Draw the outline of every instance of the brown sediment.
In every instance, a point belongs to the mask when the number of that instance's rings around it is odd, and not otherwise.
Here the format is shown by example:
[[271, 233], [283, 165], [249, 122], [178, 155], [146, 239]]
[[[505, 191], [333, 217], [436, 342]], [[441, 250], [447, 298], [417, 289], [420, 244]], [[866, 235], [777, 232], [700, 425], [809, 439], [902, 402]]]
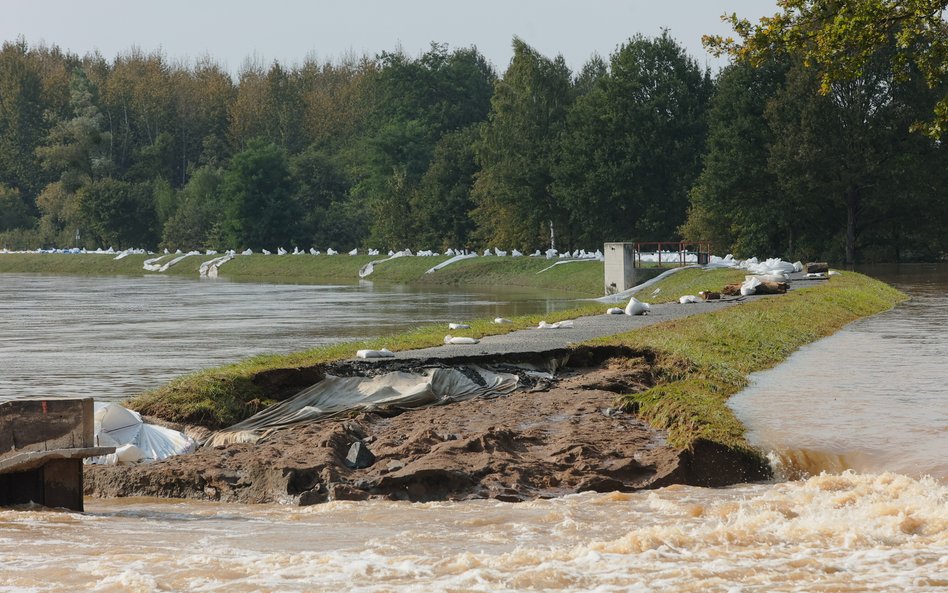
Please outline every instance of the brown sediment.
[[[688, 451], [668, 445], [664, 432], [651, 428], [630, 412], [614, 408], [616, 395], [643, 391], [654, 384], [653, 367], [647, 354], [616, 356], [607, 349], [574, 353], [573, 360], [590, 366], [564, 368], [552, 385], [542, 382], [503, 397], [472, 400], [413, 411], [363, 414], [350, 418], [324, 421], [281, 430], [256, 443], [209, 448], [149, 465], [89, 467], [85, 475], [87, 496], [153, 496], [257, 503], [272, 502], [310, 504], [331, 500], [359, 500], [373, 498], [419, 501], [483, 498], [516, 501], [587, 491], [627, 491], [677, 484], [716, 486], [763, 479], [770, 473], [757, 457], [699, 440]], [[371, 451], [367, 467], [353, 468], [347, 457], [356, 442]], [[363, 369], [346, 363], [333, 372], [356, 372]]]

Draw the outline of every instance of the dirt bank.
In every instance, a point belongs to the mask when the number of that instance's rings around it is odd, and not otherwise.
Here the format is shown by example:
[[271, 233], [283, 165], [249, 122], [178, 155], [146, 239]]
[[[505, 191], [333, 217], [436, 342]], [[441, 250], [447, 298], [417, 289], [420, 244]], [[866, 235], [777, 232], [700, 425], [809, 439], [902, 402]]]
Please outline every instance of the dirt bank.
[[[325, 501], [382, 498], [417, 501], [480, 498], [514, 501], [586, 491], [628, 491], [677, 483], [716, 486], [766, 478], [769, 470], [755, 457], [700, 440], [688, 451], [669, 446], [665, 434], [642, 423], [633, 412], [614, 410], [616, 394], [638, 392], [654, 385], [653, 368], [647, 356], [603, 350], [574, 353], [572, 362], [551, 382], [532, 382], [509, 396], [475, 400], [405, 412], [369, 413], [342, 420], [330, 420], [279, 431], [256, 443], [201, 449], [196, 453], [149, 465], [87, 468], [86, 494], [96, 496], [158, 496], [246, 502], [280, 502], [311, 504]], [[351, 460], [355, 443], [371, 452], [353, 468]], [[343, 373], [364, 372], [368, 369], [350, 364], [329, 371]]]

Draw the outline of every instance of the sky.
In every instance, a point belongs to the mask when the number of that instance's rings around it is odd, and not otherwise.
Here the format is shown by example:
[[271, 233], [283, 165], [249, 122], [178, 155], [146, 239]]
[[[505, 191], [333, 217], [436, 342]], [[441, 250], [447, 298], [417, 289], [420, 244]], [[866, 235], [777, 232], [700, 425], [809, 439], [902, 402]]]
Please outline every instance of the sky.
[[502, 73], [512, 56], [511, 40], [515, 34], [546, 56], [563, 55], [571, 69], [578, 70], [595, 52], [606, 59], [619, 45], [637, 33], [656, 37], [664, 27], [702, 65], [715, 70], [726, 63], [707, 54], [700, 44], [703, 33], [731, 34], [730, 28], [719, 20], [722, 14], [731, 12], [754, 19], [777, 12], [774, 0], [471, 0], [460, 2], [449, 0], [346, 0], [324, 1], [256, 0], [0, 0], [0, 40], [11, 41], [22, 35], [30, 45], [44, 42], [81, 55], [97, 50], [108, 60], [135, 46], [147, 53], [160, 49], [171, 61], [196, 59], [208, 55], [235, 74], [249, 57], [266, 65], [276, 60], [291, 66], [313, 56], [321, 61], [336, 60], [350, 53], [371, 55], [400, 48], [413, 57], [426, 51], [432, 41], [448, 43], [449, 47], [476, 46]]

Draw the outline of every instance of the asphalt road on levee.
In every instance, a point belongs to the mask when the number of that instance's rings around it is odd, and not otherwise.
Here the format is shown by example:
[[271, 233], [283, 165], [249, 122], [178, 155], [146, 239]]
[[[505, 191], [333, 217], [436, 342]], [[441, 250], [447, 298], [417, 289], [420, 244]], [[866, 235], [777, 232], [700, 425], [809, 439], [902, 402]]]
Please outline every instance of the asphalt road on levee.
[[[576, 318], [572, 328], [547, 329], [533, 328], [512, 332], [507, 334], [482, 337], [478, 344], [450, 344], [428, 348], [395, 352], [395, 360], [432, 359], [453, 359], [459, 357], [472, 356], [541, 353], [561, 349], [589, 340], [623, 333], [662, 322], [736, 306], [761, 298], [775, 298], [781, 295], [765, 295], [761, 296], [733, 297], [691, 304], [668, 303], [651, 305], [649, 314], [634, 316], [604, 314], [608, 307], [624, 307], [626, 303], [603, 304], [603, 314]], [[814, 285], [814, 281], [806, 281], [798, 274], [791, 277], [790, 290]], [[451, 331], [445, 326], [445, 335], [462, 334], [463, 330]]]

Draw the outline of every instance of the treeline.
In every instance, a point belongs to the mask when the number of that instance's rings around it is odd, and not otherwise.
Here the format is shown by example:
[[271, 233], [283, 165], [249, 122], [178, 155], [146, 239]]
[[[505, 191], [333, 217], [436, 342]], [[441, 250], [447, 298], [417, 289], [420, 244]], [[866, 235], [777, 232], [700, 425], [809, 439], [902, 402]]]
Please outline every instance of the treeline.
[[311, 59], [295, 67], [246, 65], [235, 80], [213, 60], [175, 65], [158, 53], [129, 52], [110, 61], [96, 54], [79, 57], [52, 47], [9, 41], [0, 50], [0, 247], [98, 246], [197, 249], [372, 247], [383, 249], [508, 248], [593, 248], [607, 240], [712, 240], [721, 253], [856, 261], [942, 258], [948, 245], [948, 150], [943, 143], [909, 131], [912, 123], [925, 116], [933, 92], [914, 72], [894, 75], [881, 65], [823, 96], [816, 75], [789, 57], [754, 68], [740, 63], [726, 68], [714, 79], [666, 33], [656, 38], [633, 37], [606, 60], [595, 56], [577, 73], [514, 38], [512, 62], [500, 76], [475, 48], [452, 49], [436, 44], [418, 58], [399, 52], [322, 63]]

